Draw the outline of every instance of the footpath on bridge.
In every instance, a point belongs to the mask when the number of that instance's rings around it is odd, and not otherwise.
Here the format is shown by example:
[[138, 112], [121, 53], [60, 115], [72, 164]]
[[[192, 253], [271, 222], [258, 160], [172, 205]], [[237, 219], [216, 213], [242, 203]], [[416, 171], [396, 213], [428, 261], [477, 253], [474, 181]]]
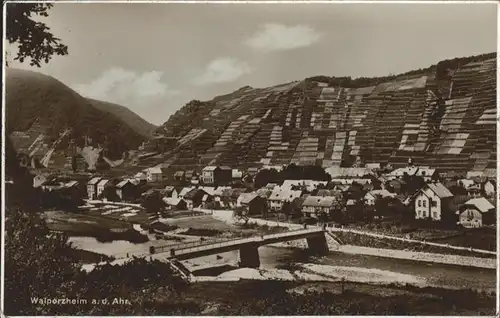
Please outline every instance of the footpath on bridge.
[[[407, 251], [401, 250], [375, 248], [334, 243], [332, 245], [332, 240], [328, 240], [330, 250], [344, 253], [362, 255], [418, 261], [454, 265], [492, 269], [497, 269], [497, 264], [496, 259], [445, 254]], [[335, 237], [335, 232], [351, 232], [359, 234], [411, 242], [417, 242], [423, 244], [435, 245], [445, 247], [452, 249], [471, 250], [467, 248], [449, 246], [449, 245], [425, 242], [378, 234], [347, 229], [333, 228], [328, 228], [328, 232]], [[291, 230], [303, 229], [303, 225], [259, 219], [255, 218], [250, 218], [247, 222], [261, 225], [287, 227]], [[199, 211], [213, 215], [214, 218], [230, 223], [235, 223], [232, 212], [228, 210], [212, 210], [198, 209]], [[494, 252], [485, 250], [485, 254], [489, 253], [497, 254]], [[482, 250], [473, 250], [477, 252], [482, 252]]]

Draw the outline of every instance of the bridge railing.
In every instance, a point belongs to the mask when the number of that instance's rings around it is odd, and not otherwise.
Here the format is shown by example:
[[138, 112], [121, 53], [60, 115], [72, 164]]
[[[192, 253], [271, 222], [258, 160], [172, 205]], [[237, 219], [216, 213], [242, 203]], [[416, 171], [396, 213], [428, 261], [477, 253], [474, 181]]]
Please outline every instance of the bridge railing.
[[317, 228], [316, 228], [310, 229], [301, 229], [288, 231], [280, 233], [257, 236], [246, 238], [240, 238], [236, 239], [232, 238], [227, 238], [213, 239], [205, 241], [197, 241], [186, 243], [182, 243], [170, 245], [155, 247], [155, 253], [161, 253], [173, 250], [176, 252], [181, 250], [194, 249], [205, 246], [215, 246], [214, 247], [224, 246], [225, 243], [231, 243], [227, 245], [244, 243], [274, 238], [286, 237], [292, 235], [312, 233], [323, 231]]

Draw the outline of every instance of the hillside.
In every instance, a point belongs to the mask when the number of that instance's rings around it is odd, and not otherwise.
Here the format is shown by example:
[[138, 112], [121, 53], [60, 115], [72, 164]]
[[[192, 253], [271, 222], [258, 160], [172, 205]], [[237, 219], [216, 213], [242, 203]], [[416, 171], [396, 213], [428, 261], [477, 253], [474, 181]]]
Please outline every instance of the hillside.
[[11, 138], [17, 151], [25, 151], [37, 137], [43, 134], [45, 145], [50, 145], [66, 128], [70, 128], [71, 132], [65, 140], [60, 144], [59, 149], [65, 150], [70, 142], [78, 146], [83, 146], [85, 136], [90, 137], [93, 145], [103, 145], [109, 158], [121, 158], [124, 151], [137, 148], [145, 138], [139, 134], [121, 120], [110, 113], [100, 110], [93, 106], [91, 102], [81, 96], [64, 84], [56, 79], [37, 72], [8, 68], [6, 74], [6, 131]]
[[128, 126], [141, 135], [147, 138], [150, 138], [157, 127], [154, 125], [148, 122], [138, 115], [126, 107], [116, 104], [108, 102], [87, 98], [92, 104], [96, 108], [102, 111], [110, 113], [119, 119], [127, 124]]
[[166, 136], [179, 137], [178, 146], [169, 154], [174, 158], [172, 168], [194, 168], [209, 164], [222, 164], [236, 166], [288, 164], [314, 164], [326, 167], [341, 164], [349, 167], [357, 158], [364, 163], [390, 163], [396, 166], [407, 163], [410, 156], [416, 164], [431, 166], [446, 171], [482, 171], [496, 168], [496, 52], [477, 56], [445, 60], [426, 68], [397, 75], [378, 78], [362, 78], [315, 76], [302, 81], [265, 88], [244, 87], [230, 94], [217, 97], [210, 101], [192, 101], [177, 112], [157, 130]]

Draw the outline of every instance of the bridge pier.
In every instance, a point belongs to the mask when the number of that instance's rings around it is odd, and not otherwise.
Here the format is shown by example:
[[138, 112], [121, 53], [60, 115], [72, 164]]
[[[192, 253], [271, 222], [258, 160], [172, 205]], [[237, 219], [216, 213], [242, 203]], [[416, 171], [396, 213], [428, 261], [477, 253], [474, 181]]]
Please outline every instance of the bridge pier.
[[307, 237], [307, 241], [308, 247], [314, 254], [318, 254], [322, 255], [327, 254], [329, 250], [328, 245], [326, 238], [324, 234], [319, 234], [321, 235], [316, 235]]
[[260, 266], [260, 260], [258, 250], [259, 245], [250, 244], [249, 244], [242, 246], [239, 250], [239, 256], [240, 260], [239, 265], [240, 267], [255, 268], [259, 268]]

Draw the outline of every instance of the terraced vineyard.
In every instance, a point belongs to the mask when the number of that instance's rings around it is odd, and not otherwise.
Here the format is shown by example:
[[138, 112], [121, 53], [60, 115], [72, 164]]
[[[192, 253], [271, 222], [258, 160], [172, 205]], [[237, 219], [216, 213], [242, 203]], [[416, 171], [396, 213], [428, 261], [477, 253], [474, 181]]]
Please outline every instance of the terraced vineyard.
[[[410, 156], [417, 165], [427, 165], [447, 171], [483, 171], [496, 168], [496, 126], [496, 60], [493, 53], [476, 58], [467, 58], [453, 68], [454, 60], [448, 60], [424, 70], [411, 72], [382, 81], [373, 78], [372, 86], [354, 87], [345, 87], [315, 78], [262, 89], [245, 87], [231, 94], [219, 97], [207, 102], [192, 102], [179, 111], [166, 123], [159, 128], [160, 133], [180, 137], [183, 145], [177, 152], [181, 154], [174, 162], [174, 168], [184, 168], [212, 164], [236, 166], [271, 165], [294, 163], [301, 165], [314, 164], [326, 167], [334, 165], [354, 163], [357, 158], [366, 163], [390, 163], [396, 166], [406, 163]], [[450, 65], [443, 76], [443, 65]]]

